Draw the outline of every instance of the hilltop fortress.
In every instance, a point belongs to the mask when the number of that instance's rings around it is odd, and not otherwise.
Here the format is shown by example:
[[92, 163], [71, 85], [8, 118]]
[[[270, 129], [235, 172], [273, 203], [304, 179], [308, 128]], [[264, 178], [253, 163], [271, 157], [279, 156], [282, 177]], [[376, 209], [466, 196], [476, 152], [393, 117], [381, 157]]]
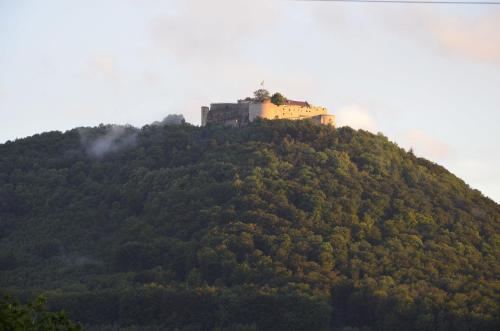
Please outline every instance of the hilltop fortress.
[[209, 124], [220, 124], [238, 127], [243, 126], [253, 121], [257, 118], [270, 119], [285, 119], [296, 120], [309, 119], [317, 123], [327, 125], [335, 125], [335, 116], [328, 114], [327, 108], [313, 106], [305, 101], [298, 101], [288, 100], [277, 93], [270, 98], [268, 96], [268, 92], [264, 90], [259, 90], [255, 92], [256, 98], [249, 98], [240, 100], [236, 103], [211, 103], [210, 108], [202, 105], [201, 110], [201, 125], [205, 126]]

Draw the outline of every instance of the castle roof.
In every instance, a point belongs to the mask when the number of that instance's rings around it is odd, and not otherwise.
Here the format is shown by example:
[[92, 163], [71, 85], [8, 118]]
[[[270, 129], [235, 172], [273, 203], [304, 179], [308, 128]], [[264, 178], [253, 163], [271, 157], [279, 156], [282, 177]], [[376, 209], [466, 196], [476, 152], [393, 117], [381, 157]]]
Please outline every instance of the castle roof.
[[300, 101], [290, 100], [286, 100], [285, 104], [288, 105], [298, 106], [305, 107], [310, 107], [310, 104], [306, 101]]

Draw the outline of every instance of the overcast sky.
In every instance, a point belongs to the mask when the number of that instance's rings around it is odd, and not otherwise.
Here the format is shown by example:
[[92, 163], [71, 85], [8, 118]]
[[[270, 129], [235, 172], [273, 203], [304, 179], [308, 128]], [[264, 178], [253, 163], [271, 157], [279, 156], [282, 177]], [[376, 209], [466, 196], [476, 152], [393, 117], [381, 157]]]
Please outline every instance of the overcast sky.
[[395, 4], [350, 4], [300, 1], [186, 0], [173, 1], [129, 0], [36, 1], [0, 0], [0, 143], [49, 130], [65, 130], [80, 126], [93, 126], [102, 123], [130, 124], [140, 126], [159, 120], [171, 113], [182, 113], [189, 123], [200, 124], [200, 106], [214, 102], [231, 101], [251, 95], [263, 79], [270, 92], [279, 91], [293, 99], [305, 99], [314, 104], [328, 107], [338, 118], [338, 123], [382, 133], [401, 146], [442, 165], [493, 200], [500, 201], [500, 6], [401, 5]]

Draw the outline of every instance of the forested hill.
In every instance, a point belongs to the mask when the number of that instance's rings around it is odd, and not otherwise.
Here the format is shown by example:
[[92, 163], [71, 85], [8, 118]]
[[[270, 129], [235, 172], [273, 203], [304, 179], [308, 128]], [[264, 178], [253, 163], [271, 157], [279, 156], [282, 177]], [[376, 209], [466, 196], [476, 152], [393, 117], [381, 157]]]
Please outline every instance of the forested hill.
[[161, 330], [499, 330], [500, 206], [474, 190], [442, 167], [403, 150], [382, 136], [345, 127], [337, 129], [304, 121], [257, 121], [242, 129], [180, 125], [153, 125], [140, 128], [109, 126], [46, 133], [0, 145], [0, 289], [22, 299], [44, 292], [52, 309], [66, 309], [71, 318], [94, 330], [136, 329]]

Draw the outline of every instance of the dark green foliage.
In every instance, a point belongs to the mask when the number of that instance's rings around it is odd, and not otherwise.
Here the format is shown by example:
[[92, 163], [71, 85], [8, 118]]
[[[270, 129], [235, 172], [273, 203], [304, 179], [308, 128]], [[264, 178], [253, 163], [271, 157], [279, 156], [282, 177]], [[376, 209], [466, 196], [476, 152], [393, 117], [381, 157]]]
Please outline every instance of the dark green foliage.
[[499, 328], [498, 263], [500, 206], [473, 190], [442, 167], [398, 148], [383, 136], [345, 128], [336, 129], [306, 121], [258, 121], [240, 129], [178, 125], [152, 125], [140, 129], [105, 126], [44, 134], [0, 145], [0, 288], [25, 297], [44, 291], [52, 308], [67, 310], [72, 318], [98, 330], [133, 329], [202, 330], [495, 330]]
[[0, 299], [0, 330], [7, 331], [15, 331], [19, 330], [26, 331], [76, 331], [83, 330], [82, 326], [69, 320], [67, 316], [64, 312], [50, 312], [45, 309], [45, 299], [39, 296], [33, 303], [22, 304], [9, 297]]
[[283, 105], [286, 101], [286, 99], [281, 93], [277, 92], [271, 96], [271, 102], [276, 105], [278, 106]]
[[254, 100], [258, 102], [262, 102], [270, 99], [270, 94], [268, 90], [264, 89], [259, 89], [254, 92]]
[[258, 326], [258, 330], [326, 330], [329, 326], [331, 315], [331, 308], [325, 298], [300, 295], [291, 295], [264, 293], [263, 290], [234, 288], [230, 290], [210, 288], [187, 289], [183, 288], [167, 288], [159, 286], [151, 286], [141, 289], [129, 289], [113, 294], [109, 291], [100, 291], [84, 294], [75, 294], [55, 295], [52, 299], [53, 308], [65, 307], [76, 319], [83, 320], [92, 325], [101, 325], [105, 323], [127, 327], [135, 326], [162, 325], [166, 328], [190, 329], [201, 330], [226, 329], [231, 330], [238, 326]]

